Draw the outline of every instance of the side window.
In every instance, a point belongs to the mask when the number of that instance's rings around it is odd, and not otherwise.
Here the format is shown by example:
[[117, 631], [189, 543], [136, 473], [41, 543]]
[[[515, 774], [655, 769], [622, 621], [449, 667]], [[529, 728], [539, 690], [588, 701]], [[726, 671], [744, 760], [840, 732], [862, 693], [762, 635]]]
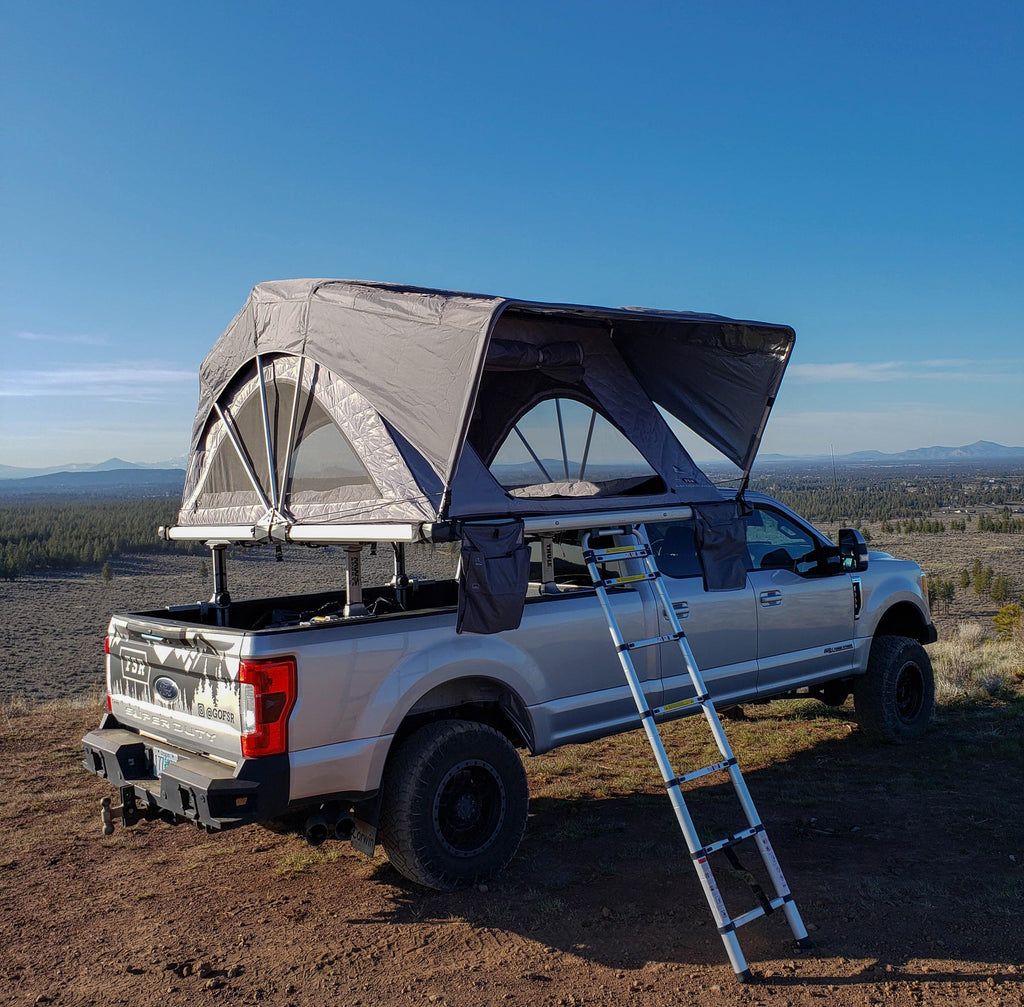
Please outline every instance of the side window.
[[646, 494], [665, 492], [664, 484], [636, 447], [604, 416], [588, 405], [570, 398], [556, 397], [539, 402], [516, 422], [490, 464], [490, 472], [503, 488], [515, 496], [540, 498]]
[[703, 570], [697, 553], [694, 520], [650, 524], [646, 526], [654, 557], [661, 572], [667, 576], [675, 578], [697, 577], [702, 576]]
[[747, 519], [747, 544], [752, 569], [786, 569], [804, 576], [822, 575], [831, 572], [826, 566], [826, 557], [817, 540], [805, 530], [777, 512], [757, 507]]

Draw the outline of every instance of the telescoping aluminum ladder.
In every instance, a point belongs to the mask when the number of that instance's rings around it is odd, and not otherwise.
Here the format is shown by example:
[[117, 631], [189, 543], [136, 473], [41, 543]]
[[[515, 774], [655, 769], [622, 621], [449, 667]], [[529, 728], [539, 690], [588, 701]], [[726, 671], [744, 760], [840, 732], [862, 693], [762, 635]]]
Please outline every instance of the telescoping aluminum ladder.
[[[743, 983], [751, 978], [736, 932], [738, 928], [782, 907], [798, 947], [810, 947], [807, 933], [714, 706], [662, 580], [642, 525], [628, 525], [585, 532], [583, 539], [584, 558], [604, 612], [618, 655], [698, 876], [737, 978]], [[673, 644], [679, 645], [696, 697], [672, 705], [672, 710], [693, 704], [700, 706], [722, 757], [720, 762], [677, 776], [672, 768], [654, 717], [665, 709], [650, 709], [629, 653], [637, 648]], [[702, 844], [681, 791], [682, 784], [718, 772], [727, 772], [749, 827], [725, 838]], [[649, 580], [669, 621], [670, 634], [633, 641], [624, 640], [608, 597], [608, 588]], [[722, 850], [734, 869], [751, 886], [760, 904], [752, 910], [732, 918], [728, 913], [707, 857]], [[754, 839], [777, 895], [768, 897], [750, 874], [742, 869], [732, 847], [746, 839]], [[623, 563], [630, 560], [641, 560], [645, 573], [603, 578], [599, 563]], [[590, 540], [618, 536], [621, 544], [606, 548], [593, 548]]]

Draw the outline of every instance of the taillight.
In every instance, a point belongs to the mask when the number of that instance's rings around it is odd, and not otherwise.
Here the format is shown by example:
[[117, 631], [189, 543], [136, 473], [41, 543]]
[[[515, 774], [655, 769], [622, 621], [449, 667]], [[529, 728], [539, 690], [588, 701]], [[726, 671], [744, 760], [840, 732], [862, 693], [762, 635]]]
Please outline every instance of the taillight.
[[287, 751], [287, 721], [296, 701], [296, 664], [294, 658], [280, 658], [268, 660], [251, 660], [241, 662], [239, 671], [240, 691], [241, 745], [243, 757], [249, 758], [283, 753]]
[[105, 700], [107, 712], [112, 714], [112, 701], [110, 689], [109, 663], [110, 645], [110, 640], [109, 636], [105, 636], [104, 644], [105, 658], [105, 670], [107, 686], [106, 696]]

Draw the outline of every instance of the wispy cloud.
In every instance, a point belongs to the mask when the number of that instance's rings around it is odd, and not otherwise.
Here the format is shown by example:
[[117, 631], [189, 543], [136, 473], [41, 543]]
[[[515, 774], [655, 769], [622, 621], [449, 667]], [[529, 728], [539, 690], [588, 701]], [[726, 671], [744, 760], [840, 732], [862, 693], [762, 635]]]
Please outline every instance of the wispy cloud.
[[979, 363], [977, 360], [969, 358], [948, 358], [946, 359], [939, 359], [923, 360], [918, 362], [920, 366], [932, 368], [952, 368], [977, 367]]
[[870, 382], [868, 383], [975, 379], [989, 381], [1013, 380], [1018, 382], [1024, 360], [981, 361], [969, 359], [933, 359], [929, 360], [897, 360], [869, 362], [849, 362], [793, 364], [788, 368], [786, 380], [798, 383], [853, 382]]
[[183, 384], [193, 384], [197, 380], [194, 372], [146, 364], [128, 365], [95, 365], [73, 368], [68, 367], [43, 370], [9, 370], [0, 374], [0, 397], [21, 398], [87, 396], [108, 401], [149, 402], [178, 394]]
[[16, 338], [25, 342], [70, 345], [99, 346], [108, 345], [108, 340], [102, 336], [79, 334], [67, 334], [63, 335], [23, 331], [16, 334]]

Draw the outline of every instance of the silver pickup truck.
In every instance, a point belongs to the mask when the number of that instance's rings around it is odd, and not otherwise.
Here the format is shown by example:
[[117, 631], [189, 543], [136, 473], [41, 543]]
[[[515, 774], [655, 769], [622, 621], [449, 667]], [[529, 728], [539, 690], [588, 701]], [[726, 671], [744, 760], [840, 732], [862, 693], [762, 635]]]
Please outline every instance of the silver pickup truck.
[[[393, 586], [366, 590], [364, 599], [375, 615], [344, 619], [344, 594], [233, 603], [229, 625], [208, 626], [204, 606], [113, 617], [107, 642], [108, 714], [85, 739], [86, 765], [121, 789], [126, 805], [142, 816], [189, 819], [214, 830], [301, 812], [312, 842], [334, 830], [372, 850], [374, 826], [395, 866], [413, 880], [439, 889], [469, 883], [505, 866], [518, 845], [526, 822], [528, 789], [517, 747], [534, 754], [638, 727], [637, 715], [574, 534], [553, 543], [556, 591], [544, 590], [537, 558], [520, 628], [492, 635], [455, 634], [456, 581], [423, 584], [398, 609]], [[646, 527], [666, 588], [717, 706], [803, 693], [837, 706], [852, 692], [860, 724], [881, 740], [912, 741], [925, 731], [933, 706], [933, 677], [924, 644], [936, 639], [919, 566], [875, 552], [846, 564], [828, 538], [776, 501], [749, 493], [747, 585], [739, 591], [705, 591], [692, 521], [651, 524]], [[677, 648], [651, 648], [635, 662], [652, 710], [668, 709], [694, 694]], [[618, 622], [633, 639], [665, 633], [665, 619], [648, 584], [611, 592]], [[657, 715], [666, 721], [695, 707]]]
[[[120, 808], [104, 807], [105, 829], [143, 819], [190, 820], [210, 830], [291, 818], [314, 844], [334, 835], [371, 854], [379, 840], [397, 869], [417, 883], [445, 890], [469, 884], [507, 865], [526, 827], [528, 793], [519, 748], [534, 754], [638, 727], [638, 716], [581, 548], [582, 535], [642, 524], [673, 607], [716, 705], [733, 705], [799, 693], [839, 705], [852, 693], [861, 725], [882, 740], [908, 742], [924, 732], [933, 708], [933, 677], [923, 645], [935, 640], [921, 568], [868, 549], [849, 528], [834, 542], [779, 503], [744, 490], [793, 345], [792, 328], [691, 313], [552, 304], [355, 281], [298, 280], [259, 285], [204, 362], [183, 500], [170, 540], [204, 544], [211, 550], [215, 587], [210, 601], [111, 618], [106, 644], [107, 714], [84, 739], [85, 767], [119, 788]], [[341, 546], [346, 561], [346, 590], [257, 600], [232, 600], [227, 583], [227, 548], [236, 543], [281, 549], [293, 543]], [[636, 652], [635, 669], [656, 720], [693, 712], [691, 682], [677, 647], [652, 646]], [[671, 620], [646, 581], [627, 582], [608, 591], [613, 615], [626, 640], [665, 636]], [[691, 459], [667, 419], [696, 433], [738, 466], [741, 488], [726, 498]], [[460, 541], [459, 577], [418, 583], [406, 573], [405, 547]], [[361, 551], [373, 542], [394, 546], [395, 568], [391, 582], [363, 589]]]

